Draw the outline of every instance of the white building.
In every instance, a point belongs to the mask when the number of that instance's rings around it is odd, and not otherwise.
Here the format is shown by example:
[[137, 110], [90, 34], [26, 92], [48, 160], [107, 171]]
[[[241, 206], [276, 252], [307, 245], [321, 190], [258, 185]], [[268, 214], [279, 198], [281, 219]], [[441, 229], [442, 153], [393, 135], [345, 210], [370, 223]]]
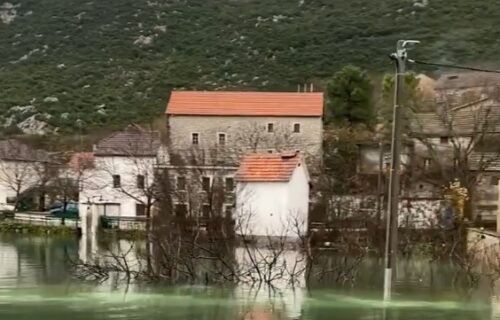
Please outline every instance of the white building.
[[24, 192], [38, 186], [41, 180], [45, 178], [46, 170], [50, 162], [50, 158], [47, 152], [35, 149], [15, 139], [0, 140], [0, 207], [7, 207], [6, 204], [13, 205], [17, 202], [16, 197], [20, 197]]
[[147, 216], [154, 204], [153, 188], [154, 180], [154, 170], [161, 145], [158, 132], [146, 131], [137, 126], [130, 126], [124, 131], [115, 133], [99, 142], [94, 148], [93, 152], [94, 158], [94, 168], [85, 172], [85, 177], [82, 181], [81, 185], [79, 214], [84, 218], [91, 213], [93, 217], [105, 216], [116, 217], [126, 217]]
[[309, 202], [309, 186], [310, 178], [305, 163], [300, 155], [294, 152], [289, 154], [249, 154], [244, 157], [235, 177], [236, 184], [236, 221], [238, 234], [261, 237], [279, 237], [283, 236], [293, 238], [305, 233], [307, 229]]

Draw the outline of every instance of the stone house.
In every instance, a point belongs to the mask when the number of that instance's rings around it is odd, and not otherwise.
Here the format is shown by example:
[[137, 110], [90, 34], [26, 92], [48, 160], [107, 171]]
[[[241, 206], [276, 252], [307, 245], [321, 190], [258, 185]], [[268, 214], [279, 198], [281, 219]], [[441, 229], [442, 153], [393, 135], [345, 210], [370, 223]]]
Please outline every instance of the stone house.
[[300, 154], [295, 153], [269, 154], [249, 154], [244, 157], [235, 175], [236, 187], [236, 206], [237, 234], [259, 237], [281, 237], [296, 238], [307, 233], [309, 205], [309, 191], [310, 177], [305, 162]]
[[414, 171], [413, 192], [418, 196], [425, 197], [441, 195], [442, 187], [456, 178], [463, 181], [477, 181], [474, 187], [474, 218], [484, 220], [494, 220], [498, 207], [495, 202], [498, 197], [497, 181], [500, 174], [500, 168], [496, 165], [500, 159], [500, 149], [496, 142], [500, 134], [500, 102], [493, 98], [478, 98], [473, 101], [458, 105], [453, 104], [439, 105], [435, 112], [414, 114], [412, 118], [410, 137], [413, 138], [415, 154], [413, 167]]
[[218, 162], [230, 163], [236, 166], [242, 155], [249, 152], [257, 152], [272, 153], [293, 150], [298, 150], [312, 163], [320, 161], [322, 150], [322, 137], [323, 93], [268, 92], [172, 91], [166, 110], [168, 138], [171, 164], [175, 164], [176, 160], [192, 158], [195, 153], [199, 161], [209, 165]]
[[437, 102], [442, 103], [444, 102], [459, 105], [463, 99], [469, 96], [476, 96], [480, 98], [484, 98], [490, 96], [496, 92], [500, 86], [500, 74], [479, 72], [471, 71], [473, 72], [464, 72], [444, 73], [437, 79], [435, 87]]

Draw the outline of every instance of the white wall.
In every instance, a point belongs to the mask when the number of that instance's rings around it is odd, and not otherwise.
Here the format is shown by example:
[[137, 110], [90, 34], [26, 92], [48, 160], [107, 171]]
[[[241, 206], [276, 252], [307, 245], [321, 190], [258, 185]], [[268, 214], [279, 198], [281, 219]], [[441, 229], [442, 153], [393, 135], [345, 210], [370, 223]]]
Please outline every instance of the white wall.
[[15, 197], [16, 193], [15, 188], [19, 180], [20, 192], [21, 193], [37, 185], [39, 178], [37, 167], [43, 165], [35, 162], [19, 161], [10, 161], [0, 160], [0, 204], [5, 204], [8, 197]]
[[[136, 203], [142, 203], [136, 199], [139, 199], [145, 203], [147, 198], [144, 191], [137, 188], [137, 175], [144, 175], [146, 188], [152, 185], [154, 178], [154, 166], [156, 162], [156, 157], [108, 157], [96, 156], [94, 161], [95, 165], [95, 169], [85, 172], [81, 183], [80, 202], [80, 215], [85, 216], [88, 210], [88, 202], [94, 204], [115, 203], [120, 204], [119, 216], [127, 216], [132, 217], [136, 216]], [[113, 188], [113, 180], [112, 176], [116, 174], [121, 176], [121, 188]]]
[[297, 217], [301, 224], [300, 232], [305, 232], [307, 228], [309, 193], [308, 179], [303, 167], [297, 167], [294, 172], [289, 182], [238, 182], [236, 188], [236, 206], [237, 234], [241, 234], [257, 236], [271, 236], [275, 237], [280, 236], [297, 237], [297, 231], [293, 224]]
[[288, 217], [293, 219], [293, 228], [292, 232], [299, 232], [302, 236], [307, 232], [309, 205], [309, 178], [303, 163], [301, 162], [299, 167], [297, 167], [293, 174], [287, 187], [288, 191], [288, 208], [289, 212], [285, 213]]

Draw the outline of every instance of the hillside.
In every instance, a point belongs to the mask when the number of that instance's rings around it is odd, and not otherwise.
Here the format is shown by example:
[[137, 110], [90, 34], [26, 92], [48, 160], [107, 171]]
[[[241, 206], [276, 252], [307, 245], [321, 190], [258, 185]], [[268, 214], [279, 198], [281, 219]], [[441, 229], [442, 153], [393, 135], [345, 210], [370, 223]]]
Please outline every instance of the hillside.
[[445, 62], [474, 63], [478, 61], [495, 63], [500, 57], [500, 30], [494, 27], [500, 19], [500, 1], [455, 0], [451, 6], [449, 0], [306, 0], [100, 0], [14, 0], [2, 4], [0, 0], [0, 123], [6, 132], [15, 132], [19, 126], [25, 130], [71, 132], [78, 130], [77, 119], [82, 119], [82, 130], [87, 132], [98, 126], [117, 127], [132, 121], [145, 122], [162, 113], [170, 90], [176, 88], [218, 89], [229, 88], [272, 90], [295, 90], [298, 82], [323, 80], [347, 63], [359, 64], [373, 71], [393, 70], [387, 58], [399, 38], [420, 39], [423, 43], [413, 54], [423, 59]]

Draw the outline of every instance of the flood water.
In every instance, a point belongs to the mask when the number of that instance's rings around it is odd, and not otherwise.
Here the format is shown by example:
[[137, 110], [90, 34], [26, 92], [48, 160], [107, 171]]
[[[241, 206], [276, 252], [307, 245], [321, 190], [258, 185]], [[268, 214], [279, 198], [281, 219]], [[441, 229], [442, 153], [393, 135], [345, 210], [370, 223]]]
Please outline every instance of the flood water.
[[476, 319], [500, 319], [500, 314], [489, 286], [481, 282], [476, 288], [468, 290], [455, 286], [453, 280], [455, 271], [451, 265], [437, 265], [421, 259], [406, 261], [400, 260], [398, 266], [398, 277], [393, 301], [384, 305], [382, 301], [382, 261], [367, 258], [360, 267], [359, 277], [353, 286], [342, 287], [317, 281], [310, 284], [308, 289], [301, 287], [271, 288], [243, 285], [227, 288], [196, 286], [159, 287], [154, 284], [142, 285], [117, 285], [111, 280], [99, 285], [80, 282], [71, 277], [67, 257], [78, 257], [79, 241], [73, 238], [36, 237], [16, 234], [12, 235], [0, 235], [0, 319], [52, 320], [141, 319], [155, 320], [160, 319], [204, 319], [208, 320], [239, 319], [265, 320], [270, 319], [354, 319], [358, 320], [377, 319], [403, 319], [407, 320], [434, 319], [451, 319], [455, 320]]

